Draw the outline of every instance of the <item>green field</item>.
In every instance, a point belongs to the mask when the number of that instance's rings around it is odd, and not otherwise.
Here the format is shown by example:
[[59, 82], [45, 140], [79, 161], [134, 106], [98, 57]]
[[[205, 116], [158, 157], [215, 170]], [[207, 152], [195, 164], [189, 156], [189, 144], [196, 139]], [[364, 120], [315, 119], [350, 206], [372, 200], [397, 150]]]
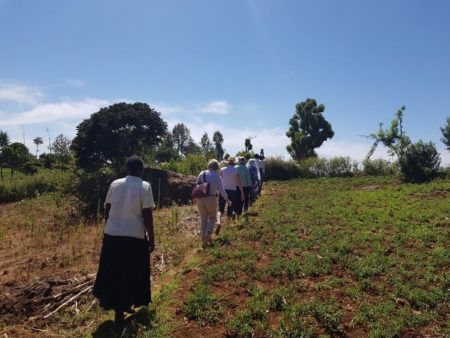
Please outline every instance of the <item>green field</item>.
[[245, 337], [259, 336], [306, 337], [320, 335], [334, 335], [389, 337], [404, 335], [448, 336], [449, 290], [450, 181], [442, 181], [421, 185], [399, 184], [395, 179], [381, 178], [351, 178], [303, 180], [267, 184], [263, 198], [256, 205], [257, 217], [246, 217], [224, 231], [214, 247], [206, 253], [198, 275], [184, 299], [181, 307], [183, 315], [189, 319], [189, 324], [179, 329], [181, 335], [194, 332], [203, 333], [211, 325], [218, 334]]

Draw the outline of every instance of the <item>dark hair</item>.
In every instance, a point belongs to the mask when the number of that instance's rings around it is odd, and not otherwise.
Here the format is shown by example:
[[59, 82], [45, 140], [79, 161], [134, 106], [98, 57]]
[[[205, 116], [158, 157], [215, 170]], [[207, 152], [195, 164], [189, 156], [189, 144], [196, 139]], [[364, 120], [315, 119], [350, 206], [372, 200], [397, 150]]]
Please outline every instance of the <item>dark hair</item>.
[[128, 171], [133, 174], [142, 172], [144, 168], [144, 164], [142, 159], [138, 156], [136, 155], [132, 155], [134, 156], [129, 157], [126, 162], [126, 166]]
[[256, 159], [260, 159], [260, 156], [258, 154], [254, 154], [253, 158], [254, 157]]

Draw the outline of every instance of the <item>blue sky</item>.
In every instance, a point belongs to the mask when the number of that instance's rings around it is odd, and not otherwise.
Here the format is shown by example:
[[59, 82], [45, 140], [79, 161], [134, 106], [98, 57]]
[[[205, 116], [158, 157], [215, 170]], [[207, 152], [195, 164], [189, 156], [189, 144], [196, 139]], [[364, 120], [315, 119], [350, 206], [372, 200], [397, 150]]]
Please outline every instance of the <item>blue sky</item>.
[[[13, 140], [21, 140], [24, 127], [27, 146], [34, 150], [31, 139], [37, 136], [48, 138], [46, 127], [53, 137], [60, 133], [73, 137], [78, 123], [103, 106], [120, 101], [143, 101], [160, 111], [170, 127], [179, 122], [186, 122], [197, 142], [205, 130], [211, 134], [216, 129], [223, 131], [226, 150], [233, 152], [243, 147], [244, 138], [252, 135], [255, 148], [265, 148], [267, 154], [287, 156], [285, 147], [288, 143], [285, 133], [296, 103], [309, 97], [315, 98], [326, 106], [325, 116], [333, 126], [336, 136], [318, 151], [323, 156], [343, 155], [362, 160], [371, 142], [359, 136], [376, 130], [379, 122], [389, 123], [398, 107], [406, 104], [405, 129], [412, 139], [433, 140], [441, 152], [444, 163], [450, 164], [450, 157], [440, 140], [440, 130], [450, 113], [450, 3], [446, 0], [311, 0], [273, 1], [269, 0], [187, 1], [110, 0], [44, 1], [0, 0], [0, 128], [9, 132]], [[387, 156], [381, 148], [375, 157]]]

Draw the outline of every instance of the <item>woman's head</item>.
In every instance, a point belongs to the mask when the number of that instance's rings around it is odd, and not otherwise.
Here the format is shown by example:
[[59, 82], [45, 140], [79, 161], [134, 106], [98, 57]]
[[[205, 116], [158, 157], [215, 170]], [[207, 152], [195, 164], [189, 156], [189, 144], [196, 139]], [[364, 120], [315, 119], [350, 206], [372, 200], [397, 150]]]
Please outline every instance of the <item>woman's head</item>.
[[127, 159], [126, 164], [127, 169], [130, 175], [135, 176], [141, 177], [143, 175], [144, 165], [143, 161], [139, 156], [135, 155], [133, 155]]
[[219, 168], [219, 164], [217, 160], [213, 159], [209, 161], [208, 165], [208, 169], [211, 171], [217, 171]]

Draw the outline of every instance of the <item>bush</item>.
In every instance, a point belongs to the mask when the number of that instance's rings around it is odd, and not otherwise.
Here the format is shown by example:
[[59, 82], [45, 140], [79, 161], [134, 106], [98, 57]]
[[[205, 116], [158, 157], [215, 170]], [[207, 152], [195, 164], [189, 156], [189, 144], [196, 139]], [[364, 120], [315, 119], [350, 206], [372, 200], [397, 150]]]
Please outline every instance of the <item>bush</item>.
[[349, 157], [335, 157], [327, 160], [327, 175], [331, 177], [348, 177], [352, 176], [357, 169], [357, 162], [352, 161]]
[[419, 139], [419, 142], [409, 145], [403, 158], [400, 162], [400, 168], [406, 182], [417, 183], [429, 182], [438, 176], [440, 163], [440, 159], [439, 154], [432, 142], [425, 143]]
[[291, 160], [287, 161], [280, 158], [269, 158], [266, 162], [266, 167], [265, 178], [268, 180], [287, 180], [296, 178], [305, 177], [304, 173], [301, 168], [296, 162]]
[[0, 203], [6, 203], [19, 201], [26, 198], [32, 198], [39, 194], [61, 190], [63, 190], [67, 184], [72, 178], [67, 175], [65, 176], [49, 174], [41, 174], [31, 177], [26, 177], [18, 179], [3, 181], [0, 182]]
[[91, 217], [97, 214], [103, 214], [104, 210], [104, 202], [111, 182], [119, 177], [111, 168], [103, 168], [95, 172], [90, 173], [82, 171], [78, 172], [70, 191], [77, 197], [81, 205], [80, 206], [83, 216], [87, 217]]
[[187, 175], [193, 175], [197, 176], [202, 170], [206, 170], [209, 159], [204, 156], [200, 154], [193, 154], [187, 156], [181, 160], [173, 160], [168, 163], [161, 165], [162, 169], [176, 172], [181, 173]]
[[391, 163], [383, 159], [369, 160], [371, 159], [367, 160], [364, 160], [362, 164], [363, 164], [363, 174], [365, 175], [376, 176], [380, 176], [393, 175], [397, 173], [398, 173], [398, 168], [397, 164], [393, 163]]
[[35, 161], [29, 160], [31, 161], [27, 161], [20, 169], [20, 173], [21, 172], [27, 175], [33, 175], [37, 173], [38, 171], [39, 163]]

